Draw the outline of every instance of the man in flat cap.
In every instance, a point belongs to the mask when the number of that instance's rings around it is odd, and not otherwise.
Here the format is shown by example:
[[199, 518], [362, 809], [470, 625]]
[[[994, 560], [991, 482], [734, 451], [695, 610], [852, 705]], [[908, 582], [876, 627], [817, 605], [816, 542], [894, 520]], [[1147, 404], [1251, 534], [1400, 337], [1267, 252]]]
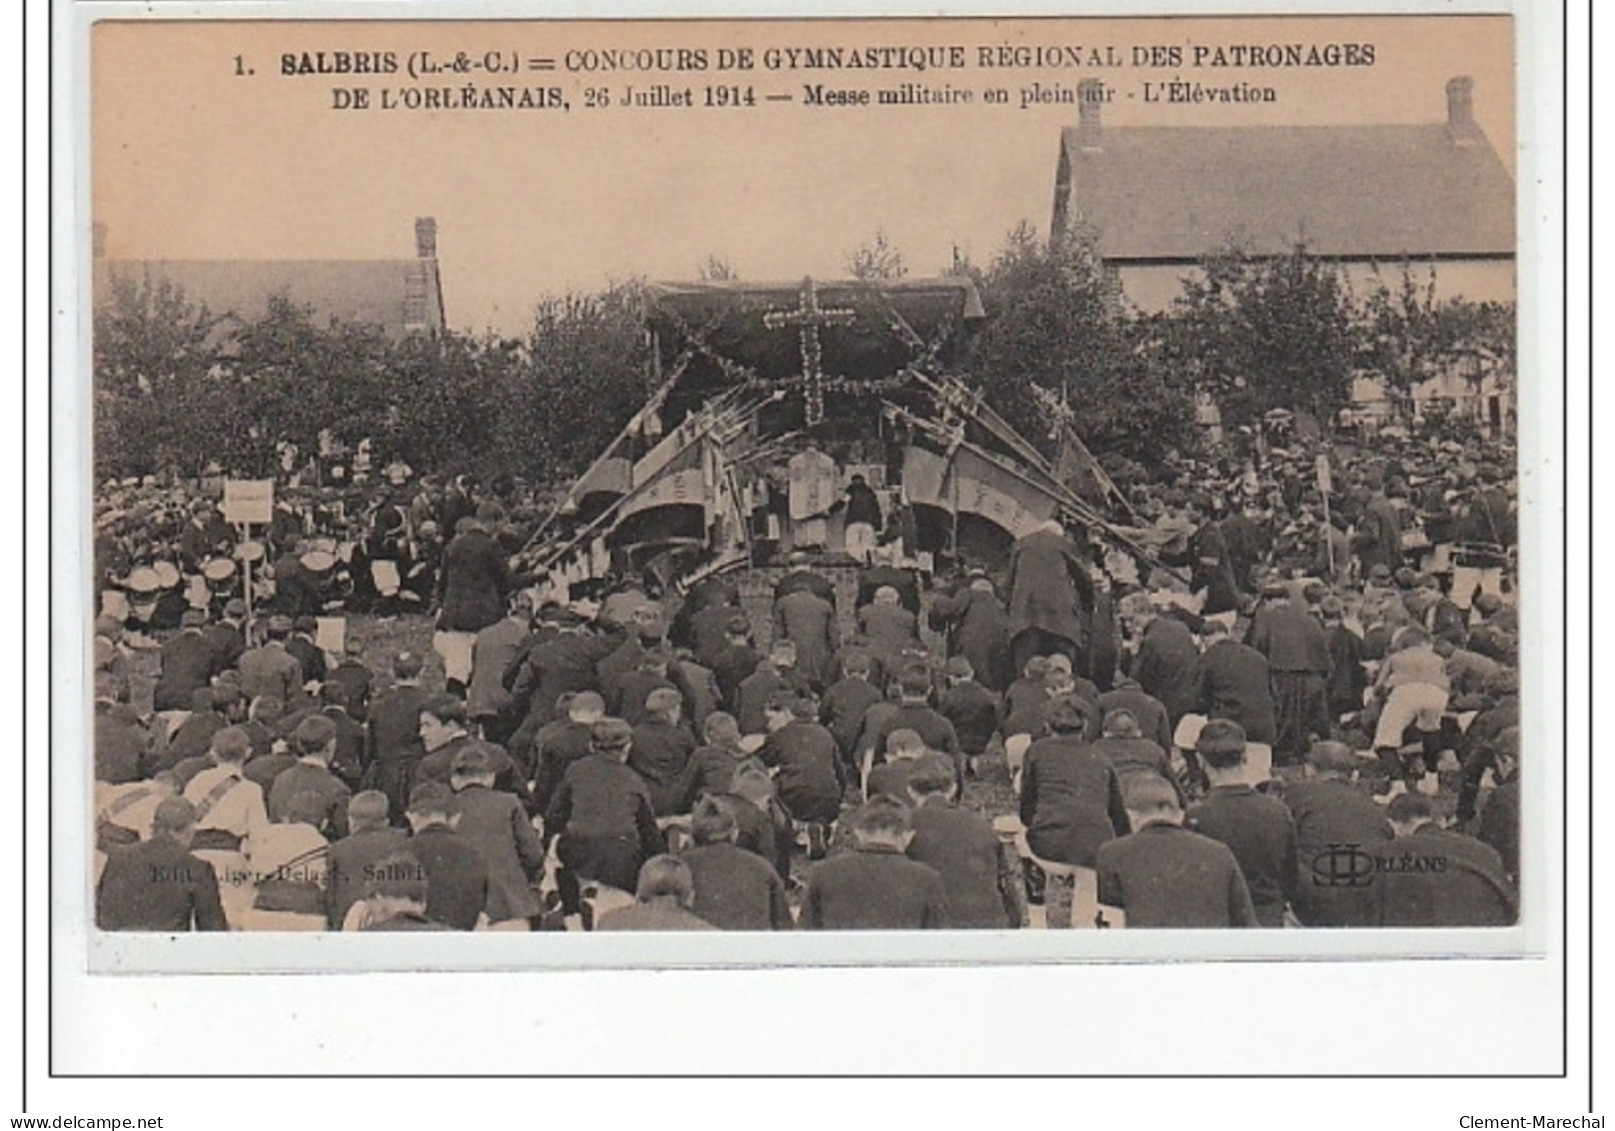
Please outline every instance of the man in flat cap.
[[1295, 897], [1299, 881], [1297, 837], [1291, 813], [1281, 801], [1257, 791], [1246, 777], [1246, 738], [1238, 723], [1213, 718], [1204, 725], [1196, 742], [1196, 752], [1211, 788], [1202, 800], [1187, 811], [1185, 826], [1228, 845], [1240, 866], [1260, 925], [1270, 927], [1282, 927], [1285, 909]]

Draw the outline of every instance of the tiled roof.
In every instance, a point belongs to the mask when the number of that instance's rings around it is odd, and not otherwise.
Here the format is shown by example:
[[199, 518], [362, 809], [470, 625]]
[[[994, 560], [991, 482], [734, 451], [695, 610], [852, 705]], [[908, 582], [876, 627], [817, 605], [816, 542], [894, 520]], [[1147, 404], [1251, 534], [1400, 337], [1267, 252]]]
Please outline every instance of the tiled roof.
[[1456, 136], [1446, 124], [1343, 127], [1156, 128], [1106, 127], [1097, 132], [1098, 148], [1084, 148], [1078, 127], [1063, 131], [1055, 207], [1055, 226], [1091, 225], [1107, 260], [1192, 261], [1234, 240], [1259, 253], [1277, 253], [1302, 242], [1316, 255], [1361, 258], [1510, 256], [1515, 253], [1515, 185], [1490, 144], [1478, 130]]
[[97, 303], [104, 301], [114, 283], [121, 280], [176, 284], [190, 303], [205, 306], [213, 317], [233, 316], [251, 322], [266, 312], [271, 296], [284, 295], [297, 305], [311, 309], [320, 324], [331, 318], [377, 325], [396, 336], [412, 329], [442, 329], [443, 305], [437, 260], [420, 258], [381, 260], [95, 260], [94, 281]]

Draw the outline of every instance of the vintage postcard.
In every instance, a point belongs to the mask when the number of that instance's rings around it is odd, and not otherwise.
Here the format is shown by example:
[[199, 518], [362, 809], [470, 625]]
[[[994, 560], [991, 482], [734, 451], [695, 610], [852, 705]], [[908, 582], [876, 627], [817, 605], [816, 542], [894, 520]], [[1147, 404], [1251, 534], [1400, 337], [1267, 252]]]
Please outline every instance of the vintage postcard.
[[1549, 723], [1547, 550], [1561, 535], [1527, 471], [1553, 449], [1540, 410], [1542, 335], [1522, 162], [1517, 17], [1508, 14], [1012, 19], [497, 20], [97, 18], [84, 24], [77, 384], [84, 481], [75, 577], [82, 653], [64, 658], [82, 710], [58, 752], [57, 898], [101, 970], [953, 962], [1537, 954], [1557, 887], [1563, 749]]

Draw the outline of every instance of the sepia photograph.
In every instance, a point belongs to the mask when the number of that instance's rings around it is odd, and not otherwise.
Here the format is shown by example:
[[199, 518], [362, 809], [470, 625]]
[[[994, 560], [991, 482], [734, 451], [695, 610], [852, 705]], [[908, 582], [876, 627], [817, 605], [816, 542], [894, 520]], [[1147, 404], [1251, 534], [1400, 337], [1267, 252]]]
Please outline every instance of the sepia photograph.
[[[73, 877], [56, 892], [104, 962], [140, 967], [166, 946], [185, 969], [274, 967], [302, 935], [437, 931], [519, 963], [577, 962], [602, 933], [653, 932], [632, 961], [688, 960], [684, 933], [744, 933], [749, 961], [794, 961], [784, 933], [881, 932], [899, 955], [1202, 957], [1229, 946], [1358, 957], [1405, 945], [1457, 955], [1538, 949], [1559, 849], [1544, 838], [1565, 752], [1546, 743], [1531, 668], [1547, 641], [1521, 452], [1542, 371], [1523, 349], [1516, 28], [1510, 14], [1200, 18], [443, 21], [103, 19], [87, 29], [88, 156], [77, 259], [86, 415], [82, 596], [82, 759], [55, 762], [54, 789], [82, 796]], [[815, 962], [879, 957], [844, 934], [812, 944]], [[908, 933], [935, 933], [959, 950], [901, 951]], [[382, 965], [443, 952], [391, 942]], [[191, 933], [218, 933], [210, 950], [173, 950]]]

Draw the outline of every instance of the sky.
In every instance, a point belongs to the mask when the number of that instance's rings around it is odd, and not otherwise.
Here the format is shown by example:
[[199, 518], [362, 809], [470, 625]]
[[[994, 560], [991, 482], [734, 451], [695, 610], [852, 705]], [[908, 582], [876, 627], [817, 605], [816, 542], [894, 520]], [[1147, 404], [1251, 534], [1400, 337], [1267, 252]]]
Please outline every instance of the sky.
[[[1104, 126], [1409, 123], [1444, 121], [1448, 77], [1473, 76], [1475, 116], [1511, 172], [1515, 169], [1513, 25], [1506, 16], [1359, 18], [588, 22], [102, 22], [92, 30], [90, 206], [110, 257], [142, 259], [336, 259], [412, 257], [416, 216], [435, 217], [447, 319], [454, 328], [522, 333], [539, 297], [633, 277], [689, 280], [714, 255], [751, 281], [843, 276], [848, 255], [882, 231], [915, 276], [936, 273], [950, 265], [955, 249], [984, 265], [1022, 219], [1047, 232], [1061, 128], [1077, 123], [1075, 104], [1020, 104], [1027, 87], [1072, 89], [1081, 78], [1101, 78], [1116, 92], [1101, 111]], [[954, 70], [812, 70], [764, 67], [764, 50], [814, 46], [962, 46], [968, 65]], [[382, 110], [407, 88], [463, 86], [559, 87], [570, 110]], [[1194, 48], [1287, 44], [1373, 44], [1372, 67], [1193, 67]], [[905, 84], [972, 90], [971, 106], [804, 106], [805, 84], [857, 91]], [[647, 48], [706, 52], [707, 71], [587, 73], [566, 67], [570, 52], [638, 51]], [[1272, 104], [1150, 104], [1144, 84], [1174, 80], [1274, 87]], [[555, 71], [410, 78], [407, 64], [421, 50], [436, 58], [556, 59]], [[387, 75], [282, 74], [282, 55], [392, 52], [401, 70]], [[660, 85], [702, 103], [706, 86], [750, 88], [757, 104], [734, 108], [621, 106], [624, 90]], [[980, 47], [1078, 48], [1083, 67], [981, 68]], [[719, 50], [756, 52], [753, 70], [714, 71]], [[336, 88], [368, 90], [369, 110], [333, 109]], [[1150, 47], [1182, 49], [1178, 65], [1132, 66]], [[1091, 67], [1095, 50], [1113, 49], [1123, 65]], [[586, 89], [605, 90], [612, 106], [585, 109]], [[989, 88], [1007, 91], [1008, 106], [981, 103]]]

